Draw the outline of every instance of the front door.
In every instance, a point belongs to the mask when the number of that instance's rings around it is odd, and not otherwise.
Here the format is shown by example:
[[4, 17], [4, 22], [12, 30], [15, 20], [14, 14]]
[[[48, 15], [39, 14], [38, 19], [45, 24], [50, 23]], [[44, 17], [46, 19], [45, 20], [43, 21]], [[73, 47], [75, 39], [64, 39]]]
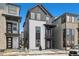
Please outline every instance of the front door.
[[14, 37], [13, 40], [13, 48], [15, 49], [19, 47], [19, 46], [18, 43], [19, 45], [18, 38], [19, 37]]
[[51, 40], [47, 40], [46, 44], [46, 48], [49, 49], [51, 49]]
[[11, 49], [12, 47], [12, 37], [7, 37], [7, 49]]

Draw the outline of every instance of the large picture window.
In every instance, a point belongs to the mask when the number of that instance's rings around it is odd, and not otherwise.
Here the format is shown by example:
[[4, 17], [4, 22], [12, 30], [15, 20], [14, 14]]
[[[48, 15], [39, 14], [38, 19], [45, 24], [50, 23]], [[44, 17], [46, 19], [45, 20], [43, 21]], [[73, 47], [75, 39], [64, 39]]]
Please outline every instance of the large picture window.
[[41, 18], [41, 14], [39, 13], [37, 13], [37, 20], [40, 20]]
[[7, 32], [10, 33], [14, 33], [14, 31], [17, 31], [17, 23], [11, 23], [7, 22]]
[[40, 36], [41, 28], [40, 27], [36, 27], [36, 47], [39, 47], [40, 45]]

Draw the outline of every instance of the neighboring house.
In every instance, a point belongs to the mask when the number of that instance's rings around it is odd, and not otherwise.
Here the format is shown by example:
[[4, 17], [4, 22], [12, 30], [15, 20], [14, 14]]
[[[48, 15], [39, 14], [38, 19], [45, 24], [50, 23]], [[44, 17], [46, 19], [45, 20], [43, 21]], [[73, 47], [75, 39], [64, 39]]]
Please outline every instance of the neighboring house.
[[23, 30], [20, 34], [20, 48], [24, 48], [24, 33]]
[[78, 43], [79, 37], [79, 31], [78, 30], [79, 26], [78, 22], [79, 24], [78, 17], [79, 15], [71, 13], [64, 13], [64, 14], [56, 18], [53, 22], [55, 24], [56, 24], [58, 25], [54, 28], [55, 34], [56, 45], [55, 43], [56, 47], [56, 48], [60, 49], [71, 48], [75, 45], [79, 44]]
[[20, 8], [20, 7], [14, 4], [6, 3], [0, 3], [0, 49], [14, 49], [19, 48], [19, 26], [21, 17], [19, 16]]
[[52, 32], [53, 33], [52, 29], [57, 25], [53, 25], [52, 22], [53, 19], [54, 21], [54, 17], [48, 12], [46, 8], [44, 8], [44, 6], [40, 4], [37, 5], [29, 10], [27, 13], [24, 25], [24, 47], [30, 49], [39, 49], [40, 45], [42, 49], [50, 49], [54, 48], [53, 43], [54, 45], [53, 41], [54, 43], [53, 39], [54, 39]]

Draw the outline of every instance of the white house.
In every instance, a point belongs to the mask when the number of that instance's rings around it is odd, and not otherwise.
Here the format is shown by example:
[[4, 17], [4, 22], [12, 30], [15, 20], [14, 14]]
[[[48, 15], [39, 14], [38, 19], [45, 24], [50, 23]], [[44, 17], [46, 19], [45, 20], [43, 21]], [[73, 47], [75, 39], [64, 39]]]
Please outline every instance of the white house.
[[48, 9], [44, 8], [44, 6], [40, 4], [39, 4], [29, 10], [27, 13], [26, 18], [24, 24], [24, 38], [25, 42], [24, 40], [25, 44], [24, 42], [25, 49], [27, 47], [29, 49], [39, 49], [40, 45], [42, 49], [50, 49], [54, 48], [53, 45], [52, 41], [53, 43], [53, 38], [52, 31], [53, 33], [52, 28], [53, 28], [56, 26], [52, 24], [52, 20], [55, 18], [46, 10]]

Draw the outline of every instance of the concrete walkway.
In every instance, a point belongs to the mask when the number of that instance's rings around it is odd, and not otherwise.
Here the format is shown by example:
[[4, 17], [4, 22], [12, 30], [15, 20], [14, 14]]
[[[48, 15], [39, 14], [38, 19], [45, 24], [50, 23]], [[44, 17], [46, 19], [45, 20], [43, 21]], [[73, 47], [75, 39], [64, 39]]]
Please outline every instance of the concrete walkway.
[[34, 55], [56, 55], [54, 54], [60, 55], [64, 54], [68, 55], [68, 51], [62, 50], [57, 50], [51, 49], [49, 50], [41, 50], [43, 51], [35, 50], [26, 50], [28, 51], [20, 50], [7, 50], [3, 52], [0, 52], [0, 56], [20, 56], [21, 54], [21, 56]]

